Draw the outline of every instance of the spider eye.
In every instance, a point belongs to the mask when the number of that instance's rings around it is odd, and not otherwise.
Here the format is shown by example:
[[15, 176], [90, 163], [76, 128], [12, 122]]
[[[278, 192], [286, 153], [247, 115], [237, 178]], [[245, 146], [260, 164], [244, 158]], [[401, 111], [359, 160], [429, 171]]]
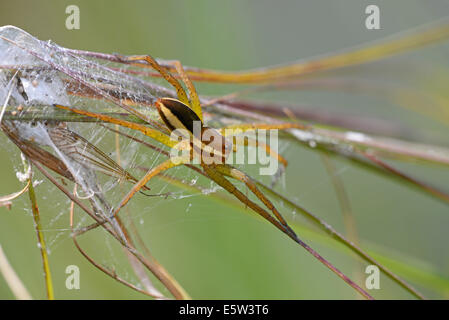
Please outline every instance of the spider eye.
[[162, 119], [168, 128], [172, 131], [179, 129], [185, 129], [192, 133], [193, 133], [193, 128], [195, 121], [198, 121], [202, 128], [202, 123], [200, 119], [196, 113], [187, 105], [176, 99], [168, 98], [161, 98], [156, 102], [156, 106], [159, 113]]

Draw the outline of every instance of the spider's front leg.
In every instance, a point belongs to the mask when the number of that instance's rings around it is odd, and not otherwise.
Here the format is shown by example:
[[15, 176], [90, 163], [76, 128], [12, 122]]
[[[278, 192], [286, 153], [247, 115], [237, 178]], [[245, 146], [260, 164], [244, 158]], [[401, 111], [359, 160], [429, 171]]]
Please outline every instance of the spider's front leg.
[[[167, 64], [172, 65], [177, 72], [189, 91], [189, 98], [184, 89], [177, 79], [164, 67], [159, 64], [154, 58], [149, 55], [138, 55], [136, 56], [116, 56], [122, 62], [138, 66], [148, 67], [149, 66], [161, 74], [163, 78], [175, 88], [179, 100], [188, 106], [197, 114], [201, 121], [203, 121], [201, 103], [194, 85], [187, 75], [183, 68], [179, 60], [168, 61]], [[144, 61], [148, 64], [141, 64], [137, 61]]]
[[197, 114], [201, 121], [203, 121], [202, 110], [200, 100], [195, 87], [193, 83], [187, 75], [182, 66], [181, 62], [177, 60], [176, 60], [168, 62], [168, 63], [173, 65], [180, 76], [182, 80], [185, 84], [188, 90], [190, 99], [190, 106], [193, 111]]
[[[149, 66], [161, 74], [161, 76], [175, 88], [177, 95], [179, 100], [188, 105], [189, 105], [189, 100], [185, 91], [182, 86], [171, 73], [159, 64], [152, 56], [148, 55], [124, 56], [119, 55], [115, 56], [122, 62], [137, 66], [143, 67], [147, 67]], [[144, 60], [146, 64], [142, 63]]]

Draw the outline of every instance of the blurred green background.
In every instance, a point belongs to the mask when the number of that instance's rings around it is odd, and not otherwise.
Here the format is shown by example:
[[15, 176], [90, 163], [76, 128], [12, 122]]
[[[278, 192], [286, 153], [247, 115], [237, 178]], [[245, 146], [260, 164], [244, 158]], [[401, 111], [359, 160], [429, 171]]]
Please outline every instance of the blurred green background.
[[[282, 63], [336, 51], [427, 23], [449, 15], [449, 1], [396, 0], [392, 2], [375, 0], [305, 1], [16, 1], [0, 2], [0, 25], [16, 25], [42, 40], [50, 39], [64, 47], [110, 53], [133, 54], [149, 53], [156, 57], [179, 60], [185, 65], [224, 70], [237, 70]], [[142, 223], [139, 228], [154, 254], [194, 298], [211, 299], [229, 298], [302, 299], [357, 298], [356, 293], [315, 259], [267, 223], [201, 195], [173, 201], [156, 200], [139, 196], [130, 207], [138, 213]], [[400, 262], [417, 270], [411, 282], [431, 298], [448, 298], [449, 294], [448, 206], [414, 189], [364, 170], [345, 160], [335, 159], [337, 170], [347, 189], [363, 246], [382, 253], [392, 259], [387, 266]], [[145, 298], [105, 276], [86, 262], [75, 248], [67, 232], [57, 231], [68, 227], [68, 207], [62, 196], [45, 182], [36, 189], [51, 252], [50, 260], [57, 299], [104, 299]], [[335, 193], [319, 155], [307, 149], [293, 145], [285, 145], [284, 154], [290, 162], [284, 182], [277, 189], [310, 210], [344, 233], [344, 225]], [[45, 298], [41, 261], [26, 194], [8, 210], [0, 207], [0, 243], [14, 268], [34, 298]], [[335, 112], [354, 112], [358, 114], [396, 120], [426, 132], [439, 143], [449, 146], [447, 126], [373, 97], [324, 92], [285, 93], [285, 101], [324, 106]], [[121, 253], [102, 231], [82, 239], [82, 244], [105, 265], [112, 266], [127, 279], [134, 279]], [[303, 238], [339, 268], [350, 275], [363, 272], [366, 264], [357, 264], [354, 256], [324, 238], [305, 233]], [[20, 163], [18, 150], [1, 134], [0, 170], [0, 195], [11, 193], [22, 187], [15, 176]], [[391, 61], [411, 61], [447, 67], [448, 46], [433, 46], [404, 56]], [[449, 176], [446, 168], [397, 163], [399, 167], [446, 189]], [[382, 274], [380, 290], [369, 291], [377, 298], [412, 298]], [[378, 4], [381, 10], [381, 30], [366, 30], [364, 23], [367, 4]], [[79, 266], [81, 273], [81, 290], [67, 290], [65, 286], [65, 267], [73, 264]], [[65, 8], [72, 3], [80, 7], [81, 29], [67, 31]], [[230, 92], [235, 87], [199, 85], [200, 94], [221, 94]], [[14, 298], [4, 280], [0, 276], [0, 299]], [[301, 223], [303, 219], [281, 206], [282, 213], [291, 221]], [[264, 94], [263, 99], [278, 99], [283, 93]]]

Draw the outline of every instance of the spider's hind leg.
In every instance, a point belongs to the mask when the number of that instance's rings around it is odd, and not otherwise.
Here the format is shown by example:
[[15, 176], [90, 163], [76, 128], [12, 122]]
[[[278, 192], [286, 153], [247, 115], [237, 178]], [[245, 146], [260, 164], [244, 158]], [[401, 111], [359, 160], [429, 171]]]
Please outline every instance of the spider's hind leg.
[[[258, 213], [274, 224], [285, 232], [292, 238], [296, 241], [298, 239], [296, 234], [291, 228], [273, 204], [258, 188], [255, 182], [247, 175], [243, 172], [239, 170], [228, 165], [223, 164], [214, 166], [214, 168], [221, 176], [224, 175], [240, 181], [244, 183], [252, 192], [274, 215], [278, 219], [276, 220], [270, 215], [266, 216], [267, 212], [248, 199], [248, 198], [244, 196], [243, 202], [235, 192], [241, 193], [228, 181], [228, 182], [236, 190], [232, 192], [229, 189], [228, 191], [232, 193], [244, 203], [249, 206]], [[259, 208], [253, 208], [254, 205]], [[278, 223], [274, 223], [273, 220], [276, 222]]]

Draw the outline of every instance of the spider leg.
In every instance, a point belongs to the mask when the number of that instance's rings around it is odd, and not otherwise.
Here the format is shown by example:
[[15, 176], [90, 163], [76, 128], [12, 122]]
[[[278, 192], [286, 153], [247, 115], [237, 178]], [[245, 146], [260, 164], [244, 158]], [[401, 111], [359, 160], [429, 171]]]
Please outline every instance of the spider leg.
[[[234, 139], [233, 148], [237, 149], [236, 146], [253, 146], [257, 148], [264, 148], [267, 155], [276, 160], [282, 164], [278, 169], [272, 179], [271, 186], [272, 188], [277, 183], [285, 171], [288, 164], [288, 161], [283, 157], [272, 149], [269, 144], [264, 144], [266, 143], [261, 142], [257, 139], [252, 139], [246, 136], [243, 141], [240, 139]], [[238, 150], [233, 150], [236, 152]]]
[[[240, 139], [234, 139], [233, 141], [234, 151], [236, 151], [236, 146], [251, 146], [265, 148], [267, 154], [271, 156], [272, 158], [276, 159], [285, 167], [287, 167], [288, 163], [288, 161], [283, 157], [272, 149], [269, 145], [262, 142], [256, 139], [252, 139], [248, 137], [244, 137], [246, 138], [242, 140]], [[233, 133], [229, 134], [229, 132], [222, 132], [223, 136], [228, 137], [234, 137]], [[240, 132], [235, 132], [238, 133]]]
[[239, 124], [231, 125], [220, 128], [220, 130], [221, 134], [225, 134], [226, 129], [239, 129], [244, 132], [247, 131], [251, 131], [259, 129], [264, 129], [268, 130], [275, 129], [281, 130], [288, 129], [295, 129], [293, 128], [304, 130], [309, 129], [305, 125], [297, 123], [287, 123], [271, 124], [258, 123], [254, 124]]
[[65, 110], [71, 111], [78, 114], [98, 119], [104, 122], [115, 124], [135, 130], [142, 132], [145, 135], [149, 137], [170, 147], [173, 147], [179, 142], [171, 140], [171, 138], [163, 133], [151, 128], [147, 127], [143, 125], [128, 121], [115, 118], [104, 114], [91, 112], [83, 110], [60, 105], [54, 104], [55, 107]]
[[121, 201], [115, 209], [112, 216], [115, 217], [121, 209], [123, 207], [130, 201], [132, 197], [144, 187], [153, 177], [162, 172], [176, 166], [182, 165], [186, 163], [185, 161], [173, 162], [171, 158], [166, 160], [157, 166], [149, 170], [133, 187], [128, 193]]
[[197, 114], [201, 121], [203, 121], [202, 110], [200, 100], [194, 85], [192, 81], [190, 79], [182, 66], [181, 62], [177, 60], [173, 60], [175, 61], [170, 61], [169, 64], [172, 64], [175, 68], [177, 72], [186, 86], [188, 90], [189, 94], [190, 102], [189, 106], [191, 106], [192, 110]]
[[252, 191], [254, 195], [256, 195], [259, 200], [261, 200], [268, 209], [273, 212], [273, 213], [281, 224], [291, 233], [295, 234], [293, 230], [289, 226], [283, 217], [273, 204], [258, 188], [255, 182], [247, 175], [243, 172], [237, 169], [225, 164], [220, 164], [215, 167], [217, 171], [218, 171], [224, 175], [238, 180], [242, 182]]
[[[250, 182], [249, 177], [239, 171], [233, 172], [230, 167], [219, 165], [214, 166], [202, 165], [203, 169], [210, 178], [219, 185], [232, 194], [243, 203], [267, 220], [295, 241], [299, 240], [295, 233], [288, 225], [283, 218], [270, 202], [257, 188], [254, 183]], [[228, 180], [223, 176], [226, 175], [244, 182], [252, 192], [256, 194], [269, 209], [273, 211], [278, 219], [278, 221], [264, 209], [255, 203], [253, 202], [240, 191]]]
[[[222, 165], [218, 165], [213, 168], [203, 164], [203, 168], [211, 179], [231, 193], [248, 206], [269, 221], [286, 234], [294, 241], [300, 245], [327, 267], [331, 270], [357, 291], [365, 297], [369, 299], [373, 299], [370, 295], [356, 284], [338, 269], [334, 267], [334, 266], [308, 245], [302, 241], [290, 227], [286, 224], [282, 224], [271, 216], [263, 209], [243, 195], [237, 188], [222, 175], [228, 173], [229, 173], [231, 177], [238, 179], [243, 178], [246, 180], [247, 176], [238, 170], [228, 166]], [[248, 184], [246, 185], [254, 192]], [[258, 193], [264, 197], [262, 193]], [[282, 222], [284, 220], [280, 217]], [[265, 199], [270, 203], [268, 199]]]
[[[277, 130], [292, 129], [294, 128], [303, 130], [308, 128], [306, 126], [298, 123], [290, 123], [268, 124], [262, 124], [238, 124], [226, 126], [219, 129], [220, 133], [221, 134], [226, 137], [231, 137], [244, 132], [249, 131], [254, 131], [260, 129], [268, 130], [272, 130], [279, 129]], [[285, 168], [288, 164], [287, 160], [281, 156], [276, 152], [272, 150], [270, 146], [257, 140], [249, 139], [251, 138], [247, 137], [243, 141], [243, 146], [248, 146], [248, 145], [265, 148], [266, 152], [272, 157], [277, 159], [280, 163], [281, 162]], [[242, 144], [239, 139], [234, 139], [237, 144]]]
[[149, 55], [136, 55], [138, 56], [121, 57], [123, 56], [118, 57], [124, 62], [128, 62], [134, 65], [141, 66], [143, 65], [141, 63], [137, 63], [134, 61], [146, 61], [149, 65], [163, 76], [165, 80], [171, 84], [175, 89], [177, 93], [178, 99], [185, 104], [189, 105], [189, 101], [186, 93], [184, 89], [180, 83], [176, 79], [168, 70], [160, 65], [154, 58]]

